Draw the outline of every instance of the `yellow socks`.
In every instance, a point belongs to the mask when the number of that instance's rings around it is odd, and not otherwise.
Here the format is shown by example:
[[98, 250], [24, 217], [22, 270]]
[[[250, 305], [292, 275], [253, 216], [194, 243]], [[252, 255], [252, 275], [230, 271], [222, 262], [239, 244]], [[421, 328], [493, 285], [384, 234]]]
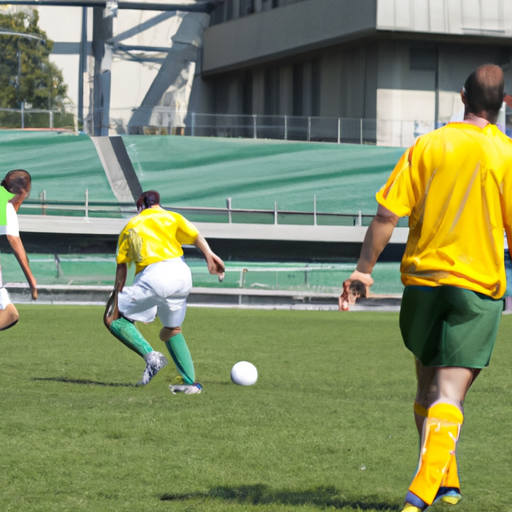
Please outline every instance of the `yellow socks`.
[[[428, 414], [424, 422], [419, 467], [411, 485], [408, 490], [427, 505], [432, 504], [440, 487], [460, 487], [457, 472], [455, 454], [456, 445], [463, 421], [463, 415], [459, 408], [451, 404], [445, 403], [437, 403], [428, 410]], [[422, 407], [415, 403], [415, 413], [420, 414]], [[406, 501], [411, 502], [408, 495]]]
[[[456, 456], [455, 451], [451, 456], [450, 461], [445, 474], [441, 483], [441, 487], [456, 489], [460, 492], [460, 482], [458, 474], [458, 470]], [[414, 413], [418, 416], [425, 418], [428, 416], [428, 409], [415, 402], [414, 405]]]

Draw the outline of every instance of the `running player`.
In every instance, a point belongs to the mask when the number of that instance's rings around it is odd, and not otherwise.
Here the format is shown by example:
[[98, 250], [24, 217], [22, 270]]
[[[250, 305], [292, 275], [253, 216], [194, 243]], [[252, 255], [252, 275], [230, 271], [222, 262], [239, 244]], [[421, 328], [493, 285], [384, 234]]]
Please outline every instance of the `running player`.
[[[32, 300], [37, 300], [37, 283], [31, 271], [27, 255], [19, 233], [19, 227], [17, 213], [22, 203], [29, 195], [31, 187], [31, 176], [27, 171], [19, 169], [8, 172], [0, 184], [0, 235], [6, 235], [8, 241], [21, 268], [25, 275], [31, 291]], [[2, 277], [0, 268], [0, 330], [5, 330], [13, 326], [18, 322], [19, 314], [2, 282]]]
[[[207, 242], [194, 225], [179, 214], [167, 211], [161, 207], [159, 193], [153, 190], [142, 193], [137, 202], [139, 214], [130, 220], [119, 236], [117, 255], [117, 267], [114, 291], [105, 311], [104, 322], [112, 334], [146, 361], [146, 367], [139, 385], [146, 385], [168, 362], [162, 353], [155, 351], [134, 325], [135, 321], [147, 323], [152, 322], [157, 315], [163, 325], [160, 334], [185, 384], [170, 387], [173, 393], [197, 394], [201, 392], [202, 386], [196, 382], [193, 362], [181, 328], [186, 312], [186, 301], [192, 286], [191, 271], [182, 258], [184, 244], [195, 245], [205, 256], [209, 272], [223, 278], [225, 267], [223, 261], [212, 252]], [[132, 286], [125, 286], [127, 266], [135, 262], [135, 278]]]

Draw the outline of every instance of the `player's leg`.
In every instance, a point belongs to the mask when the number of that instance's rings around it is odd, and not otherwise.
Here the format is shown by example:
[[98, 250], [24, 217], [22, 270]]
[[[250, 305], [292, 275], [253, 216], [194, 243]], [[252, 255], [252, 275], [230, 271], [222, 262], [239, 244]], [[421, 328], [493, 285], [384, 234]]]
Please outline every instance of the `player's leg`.
[[442, 485], [455, 453], [456, 447], [463, 421], [463, 414], [462, 405], [466, 394], [473, 379], [473, 373], [470, 368], [437, 368], [433, 384], [436, 385], [438, 398], [428, 409], [427, 416], [424, 421], [421, 443], [419, 464], [417, 472], [410, 486], [406, 498], [406, 502], [422, 510], [434, 502]]
[[180, 326], [176, 327], [163, 327], [160, 332], [160, 338], [165, 344], [173, 360], [176, 365], [177, 369], [185, 384], [189, 385], [195, 383], [195, 371], [193, 361], [188, 346], [184, 337]]
[[126, 287], [119, 293], [115, 290], [107, 305], [104, 317], [105, 324], [111, 333], [125, 345], [144, 359], [146, 363], [146, 368], [138, 385], [146, 385], [168, 362], [164, 355], [154, 349], [134, 325], [134, 321], [147, 322], [154, 320], [156, 313], [155, 300], [147, 283], [138, 275], [132, 287]]
[[8, 329], [12, 327], [18, 322], [19, 318], [19, 314], [16, 308], [12, 303], [10, 299], [9, 295], [6, 289], [2, 287], [0, 290], [0, 331]]
[[436, 368], [423, 365], [419, 360], [415, 358], [415, 365], [417, 380], [417, 387], [414, 405], [414, 412], [416, 427], [419, 435], [421, 436], [423, 428], [424, 421], [427, 416], [428, 409], [435, 400], [437, 395], [437, 389], [434, 383]]
[[160, 339], [164, 341], [169, 352], [183, 381], [183, 385], [171, 385], [170, 390], [174, 393], [197, 394], [201, 392], [202, 388], [201, 384], [195, 381], [195, 370], [193, 361], [187, 344], [180, 327], [169, 328], [164, 326], [160, 332]]
[[423, 425], [421, 455], [418, 470], [410, 487], [406, 500], [410, 510], [423, 510], [433, 502], [442, 484], [455, 451], [463, 420], [463, 402], [469, 388], [482, 368], [488, 365], [494, 344], [502, 310], [502, 303], [472, 292], [452, 287], [440, 287], [439, 295], [440, 311], [444, 311], [442, 333], [436, 346], [436, 351], [424, 366], [437, 366], [430, 400], [435, 399], [428, 409], [428, 413]]
[[167, 275], [167, 280], [160, 279], [158, 292], [163, 297], [157, 307], [157, 314], [162, 323], [163, 327], [160, 332], [160, 338], [165, 344], [171, 356], [184, 383], [183, 385], [171, 385], [170, 388], [173, 393], [180, 392], [187, 394], [196, 394], [201, 392], [202, 386], [196, 380], [194, 364], [187, 344], [182, 332], [181, 326], [185, 318], [187, 306], [187, 298], [192, 286], [192, 279], [190, 269], [180, 257], [159, 263], [156, 269], [160, 275]]
[[[428, 416], [428, 410], [439, 397], [437, 381], [435, 380], [437, 368], [424, 366], [420, 361], [416, 359], [417, 389], [414, 406], [414, 413], [416, 425], [419, 434], [420, 454], [421, 456], [422, 442], [422, 434], [425, 421]], [[461, 495], [456, 456], [455, 451], [453, 453], [434, 501], [440, 501], [454, 505], [460, 501]]]
[[[436, 356], [438, 340], [442, 339], [443, 328], [444, 304], [439, 295], [440, 287], [425, 287], [407, 286], [404, 291], [400, 315], [400, 327], [405, 346], [415, 355], [416, 365], [417, 387], [414, 408], [415, 423], [420, 437], [420, 457], [423, 449], [422, 435], [428, 413], [428, 409], [436, 397], [431, 394], [435, 391], [434, 385], [435, 369], [427, 364]], [[411, 503], [406, 503], [404, 510], [413, 512], [426, 508], [426, 503], [418, 497], [416, 501], [409, 496]], [[421, 458], [417, 469], [421, 469]], [[439, 485], [433, 491], [437, 492]]]

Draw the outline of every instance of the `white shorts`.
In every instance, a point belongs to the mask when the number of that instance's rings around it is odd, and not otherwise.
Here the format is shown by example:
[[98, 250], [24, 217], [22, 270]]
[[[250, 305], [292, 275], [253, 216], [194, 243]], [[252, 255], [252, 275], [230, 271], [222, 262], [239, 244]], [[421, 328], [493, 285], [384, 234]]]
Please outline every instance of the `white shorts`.
[[9, 293], [7, 291], [4, 287], [0, 287], [0, 310], [1, 310], [5, 309], [7, 305], [12, 303], [10, 299]]
[[153, 321], [157, 314], [164, 327], [180, 327], [185, 317], [186, 309], [186, 301], [192, 287], [192, 279], [190, 269], [180, 257], [152, 264], [136, 275], [132, 286], [125, 286], [118, 296], [118, 306], [121, 313], [130, 320], [148, 323]]

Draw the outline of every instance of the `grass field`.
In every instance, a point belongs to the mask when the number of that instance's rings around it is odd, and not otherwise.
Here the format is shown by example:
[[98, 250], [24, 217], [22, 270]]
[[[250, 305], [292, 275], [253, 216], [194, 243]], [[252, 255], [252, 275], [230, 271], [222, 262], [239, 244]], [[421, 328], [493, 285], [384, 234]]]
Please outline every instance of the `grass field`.
[[[21, 321], [14, 329], [0, 333], [2, 351], [0, 437], [0, 511], [99, 511], [129, 512], [186, 511], [212, 512], [251, 511], [398, 511], [416, 465], [417, 438], [413, 424], [412, 405], [415, 381], [411, 356], [402, 346], [395, 313], [343, 313], [323, 311], [263, 311], [190, 308], [183, 328], [205, 391], [199, 396], [171, 395], [167, 386], [176, 373], [171, 363], [145, 388], [131, 386], [141, 377], [145, 363], [110, 335], [101, 324], [102, 307], [20, 306]], [[494, 359], [469, 394], [466, 406], [466, 420], [458, 450], [464, 498], [453, 512], [512, 511], [510, 481], [512, 470], [512, 372], [511, 315], [503, 318]], [[242, 358], [253, 362], [261, 373], [257, 385], [239, 388], [228, 380], [231, 366]], [[430, 510], [444, 510], [438, 504]], [[162, 342], [153, 345], [162, 351]]]

